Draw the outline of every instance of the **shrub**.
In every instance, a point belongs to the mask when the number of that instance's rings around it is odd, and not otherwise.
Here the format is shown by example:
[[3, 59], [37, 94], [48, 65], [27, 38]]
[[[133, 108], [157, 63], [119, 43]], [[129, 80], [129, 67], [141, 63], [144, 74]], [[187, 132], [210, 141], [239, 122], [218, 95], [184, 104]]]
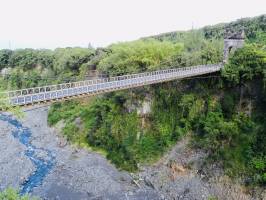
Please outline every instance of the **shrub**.
[[37, 200], [37, 198], [35, 197], [31, 197], [28, 195], [19, 195], [18, 191], [15, 190], [11, 188], [7, 188], [7, 189], [1, 192], [0, 193], [0, 200]]

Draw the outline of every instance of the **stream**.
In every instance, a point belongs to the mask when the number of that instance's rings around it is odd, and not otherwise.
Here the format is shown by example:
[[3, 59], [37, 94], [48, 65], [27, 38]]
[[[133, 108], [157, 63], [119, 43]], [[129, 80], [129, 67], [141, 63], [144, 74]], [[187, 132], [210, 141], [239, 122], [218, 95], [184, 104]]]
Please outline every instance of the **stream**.
[[20, 194], [22, 194], [31, 193], [33, 189], [34, 188], [42, 184], [42, 182], [45, 177], [50, 171], [52, 169], [56, 162], [55, 157], [52, 152], [46, 149], [42, 148], [38, 148], [35, 146], [31, 144], [31, 138], [32, 134], [30, 129], [26, 127], [23, 126], [21, 122], [20, 122], [10, 115], [0, 114], [0, 120], [7, 122], [15, 128], [12, 132], [13, 137], [15, 138], [28, 149], [24, 152], [25, 156], [29, 158], [34, 165], [35, 166], [35, 170], [21, 186], [20, 190]]

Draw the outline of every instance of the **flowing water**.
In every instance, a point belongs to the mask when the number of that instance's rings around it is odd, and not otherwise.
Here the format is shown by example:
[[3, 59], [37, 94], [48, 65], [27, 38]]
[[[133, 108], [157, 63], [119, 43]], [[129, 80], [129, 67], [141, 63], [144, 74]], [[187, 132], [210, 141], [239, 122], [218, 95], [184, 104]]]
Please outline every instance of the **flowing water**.
[[[0, 114], [0, 120], [7, 122], [15, 128], [12, 132], [12, 134], [15, 138], [19, 140], [19, 142], [26, 146], [27, 149], [25, 150], [24, 154], [31, 160], [34, 165], [36, 170], [31, 174], [25, 182], [21, 185], [20, 194], [24, 194], [32, 192], [33, 188], [39, 186], [42, 182], [44, 178], [50, 171], [55, 164], [55, 157], [52, 153], [52, 152], [46, 149], [40, 148], [38, 148], [31, 143], [31, 130], [28, 128], [23, 126], [22, 123], [17, 120], [10, 115], [8, 115]], [[40, 156], [40, 154], [44, 155], [46, 156]]]

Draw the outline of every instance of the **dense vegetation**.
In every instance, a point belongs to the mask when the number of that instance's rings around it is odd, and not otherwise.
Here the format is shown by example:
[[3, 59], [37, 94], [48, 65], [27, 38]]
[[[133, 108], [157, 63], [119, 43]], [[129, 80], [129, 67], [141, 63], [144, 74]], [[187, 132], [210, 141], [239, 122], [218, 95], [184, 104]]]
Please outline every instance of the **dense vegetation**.
[[0, 77], [0, 87], [3, 89], [15, 89], [20, 88], [33, 87], [41, 85], [71, 81], [73, 76], [77, 76], [83, 67], [82, 64], [87, 63], [95, 53], [95, 49], [75, 48], [61, 48], [53, 51], [49, 50], [43, 50], [23, 49], [11, 51], [12, 50], [0, 50], [0, 70], [4, 68], [3, 74], [7, 75]]
[[[87, 143], [91, 146], [105, 150], [108, 157], [118, 166], [124, 169], [131, 170], [136, 170], [138, 162], [153, 160], [159, 156], [173, 144], [175, 143], [178, 138], [187, 131], [180, 128], [175, 123], [177, 109], [173, 103], [180, 97], [173, 88], [160, 88], [147, 87], [126, 92], [112, 93], [96, 98], [86, 105], [83, 105], [78, 102], [69, 102], [64, 105], [60, 104], [55, 104], [51, 109], [48, 122], [52, 125], [64, 118], [66, 125], [63, 131], [69, 140], [82, 144]], [[110, 75], [116, 75], [166, 68], [170, 66], [188, 66], [192, 64], [217, 63], [221, 61], [222, 49], [221, 42], [217, 41], [200, 40], [198, 37], [202, 38], [198, 32], [192, 32], [188, 34], [188, 38], [199, 41], [199, 46], [192, 47], [192, 45], [157, 41], [153, 39], [149, 39], [131, 42], [115, 44], [110, 46], [110, 51], [98, 61], [96, 68]], [[155, 99], [152, 106], [153, 113], [143, 121], [137, 113], [136, 109], [128, 111], [128, 105], [136, 104], [145, 99], [148, 93]], [[80, 117], [84, 125], [81, 128], [76, 126], [76, 118]], [[171, 99], [164, 99], [168, 94], [172, 94]], [[166, 113], [162, 112], [159, 116], [160, 109], [167, 109]], [[172, 136], [167, 135], [172, 131], [175, 131]], [[165, 108], [165, 103], [168, 103], [169, 107]], [[169, 119], [173, 124], [169, 126]], [[79, 134], [73, 134], [74, 131]]]
[[[48, 121], [51, 126], [61, 121], [65, 122], [63, 132], [67, 139], [82, 146], [89, 146], [96, 149], [104, 150], [108, 158], [120, 168], [131, 171], [138, 170], [138, 163], [154, 161], [173, 145], [178, 139], [191, 132], [193, 147], [204, 149], [210, 156], [209, 162], [218, 162], [229, 175], [242, 178], [247, 184], [260, 185], [266, 185], [266, 127], [264, 122], [266, 117], [265, 106], [266, 97], [265, 93], [266, 69], [266, 16], [262, 16], [252, 19], [243, 19], [232, 23], [219, 25], [191, 31], [170, 33], [130, 42], [114, 44], [104, 49], [84, 49], [76, 48], [58, 49], [54, 51], [42, 50], [20, 50], [14, 51], [2, 50], [0, 54], [0, 68], [11, 67], [11, 73], [0, 80], [3, 88], [17, 88], [59, 81], [68, 81], [74, 76], [81, 78], [91, 69], [97, 69], [109, 75], [117, 75], [171, 67], [178, 67], [210, 63], [219, 63], [222, 59], [222, 34], [225, 27], [234, 30], [246, 29], [247, 45], [233, 54], [222, 72], [205, 77], [177, 82], [176, 81], [119, 92], [110, 93], [92, 98], [86, 101], [72, 101], [64, 103], [56, 103], [50, 109]], [[150, 104], [150, 112], [143, 112], [144, 104]], [[45, 79], [52, 76], [57, 76], [57, 80]], [[31, 78], [27, 79], [20, 78], [27, 75]]]
[[[223, 39], [224, 34], [224, 30], [227, 29], [231, 31], [232, 32], [238, 32], [242, 30], [244, 30], [248, 41], [257, 42], [265, 42], [266, 30], [266, 15], [262, 15], [257, 17], [251, 18], [243, 18], [236, 21], [234, 21], [230, 23], [225, 23], [219, 24], [212, 26], [206, 26], [199, 30], [203, 34], [204, 38], [209, 39]], [[161, 41], [165, 41], [178, 42], [183, 41], [187, 39], [187, 32], [183, 31], [183, 32], [178, 31], [176, 32], [172, 32], [160, 34], [160, 35], [153, 36], [151, 37]]]
[[[159, 156], [181, 137], [189, 132], [193, 131], [193, 146], [205, 149], [211, 156], [211, 160], [220, 162], [231, 176], [249, 177], [246, 181], [259, 184], [265, 184], [266, 157], [265, 144], [266, 139], [265, 115], [265, 102], [264, 75], [266, 64], [266, 53], [256, 46], [248, 45], [234, 54], [222, 72], [223, 80], [217, 77], [199, 80], [191, 80], [180, 83], [173, 82], [155, 86], [150, 88], [150, 92], [140, 89], [129, 92], [120, 92], [93, 99], [90, 103], [71, 102], [66, 104], [55, 104], [50, 112], [49, 123], [53, 125], [64, 118], [66, 125], [63, 131], [70, 140], [78, 142], [88, 142], [90, 146], [105, 149], [108, 157], [118, 166], [124, 169], [131, 170], [137, 169], [137, 163], [151, 161]], [[144, 99], [147, 93], [152, 97], [152, 112], [145, 116], [140, 116], [135, 109], [130, 109], [128, 105], [135, 105]], [[77, 127], [75, 119], [80, 116], [85, 127]], [[257, 89], [252, 91], [250, 90], [255, 84]], [[253, 99], [259, 97], [258, 101]], [[68, 111], [64, 112], [67, 107]]]
[[266, 128], [264, 122], [266, 115], [265, 116], [266, 91], [265, 86], [266, 52], [255, 45], [248, 45], [243, 48], [235, 52], [230, 61], [225, 67], [222, 73], [224, 80], [224, 85], [221, 91], [223, 94], [211, 99], [208, 103], [207, 111], [203, 116], [199, 118], [199, 122], [197, 125], [196, 144], [206, 149], [216, 161], [223, 161], [223, 164], [228, 173], [233, 176], [237, 175], [250, 178], [244, 179], [248, 183], [253, 183], [266, 184], [266, 151], [265, 147], [266, 137]]
[[[266, 57], [265, 50], [266, 40], [262, 40], [264, 27], [260, 18], [255, 18], [253, 23], [257, 23], [256, 35], [247, 33], [247, 45], [233, 54], [222, 72], [222, 76], [214, 75], [193, 80], [185, 80], [180, 83], [171, 82], [125, 92], [113, 93], [93, 98], [89, 103], [71, 102], [64, 104], [57, 104], [53, 106], [49, 114], [49, 124], [55, 124], [63, 119], [66, 125], [63, 131], [69, 140], [79, 143], [86, 143], [93, 147], [104, 149], [108, 158], [120, 168], [128, 170], [137, 170], [138, 163], [152, 161], [157, 158], [168, 149], [182, 136], [192, 132], [193, 146], [204, 149], [210, 154], [210, 162], [219, 162], [230, 176], [242, 177], [245, 182], [251, 184], [266, 184], [266, 175], [265, 126], [263, 122], [265, 118], [265, 87]], [[148, 39], [141, 41], [111, 45], [109, 54], [98, 62], [97, 68], [112, 74], [120, 74], [167, 67], [168, 66], [188, 66], [188, 65], [220, 62], [222, 53], [221, 37], [218, 33], [209, 40], [210, 35], [214, 34], [214, 27], [209, 27], [213, 31], [206, 36], [206, 29], [182, 33], [178, 33], [178, 39], [160, 38], [154, 37], [165, 45], [155, 48], [156, 41]], [[151, 102], [151, 112], [146, 115], [137, 110], [142, 107], [142, 102]], [[177, 50], [173, 54], [169, 54], [167, 50], [173, 48]], [[76, 118], [80, 118], [81, 124], [77, 125]], [[238, 23], [243, 24], [243, 19]], [[147, 44], [152, 41], [153, 45]]]
[[[198, 64], [221, 62], [222, 48], [222, 41], [216, 40], [211, 41], [203, 39], [202, 33], [196, 31], [187, 33], [187, 42], [183, 43], [174, 43], [166, 41], [160, 41], [153, 39], [138, 40], [138, 41], [114, 44], [105, 49], [67, 48], [63, 49], [47, 50], [21, 49], [12, 51], [10, 50], [0, 50], [0, 72], [2, 71], [2, 75], [0, 74], [0, 89], [14, 89], [34, 87], [42, 85], [52, 84], [84, 79], [90, 70], [97, 70], [108, 75], [119, 75], [123, 74], [157, 69], [162, 68], [166, 68], [170, 66], [188, 66]], [[199, 42], [198, 46], [193, 46], [193, 42]]]

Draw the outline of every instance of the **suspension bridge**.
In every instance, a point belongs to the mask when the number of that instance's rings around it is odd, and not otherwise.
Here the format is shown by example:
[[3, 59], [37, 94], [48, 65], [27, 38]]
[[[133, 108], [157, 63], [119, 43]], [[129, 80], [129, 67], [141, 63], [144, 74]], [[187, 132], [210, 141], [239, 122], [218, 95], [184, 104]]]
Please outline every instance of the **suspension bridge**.
[[137, 87], [174, 80], [197, 76], [202, 75], [209, 74], [220, 71], [224, 64], [227, 60], [230, 52], [233, 48], [238, 48], [243, 46], [244, 40], [241, 36], [241, 38], [232, 37], [234, 38], [228, 38], [224, 40], [224, 59], [222, 63], [187, 67], [154, 71], [141, 73], [132, 74], [106, 78], [101, 78], [93, 80], [89, 80], [44, 86], [11, 91], [5, 92], [4, 96], [12, 105], [17, 106], [21, 106], [58, 101], [74, 98], [78, 98], [84, 96], [96, 95], [97, 94]]
[[148, 72], [106, 78], [91, 80], [67, 83], [55, 85], [51, 85], [42, 87], [29, 88], [20, 90], [10, 91], [6, 93], [6, 95], [12, 105], [17, 105], [22, 106], [30, 104], [49, 102], [54, 101], [58, 101], [71, 98], [75, 98], [87, 95], [94, 95], [107, 92], [121, 90], [129, 88], [133, 88], [163, 82], [179, 79], [196, 76], [212, 73], [219, 71], [223, 67], [222, 63], [218, 64], [212, 65], [204, 65], [172, 69], [163, 70]]

